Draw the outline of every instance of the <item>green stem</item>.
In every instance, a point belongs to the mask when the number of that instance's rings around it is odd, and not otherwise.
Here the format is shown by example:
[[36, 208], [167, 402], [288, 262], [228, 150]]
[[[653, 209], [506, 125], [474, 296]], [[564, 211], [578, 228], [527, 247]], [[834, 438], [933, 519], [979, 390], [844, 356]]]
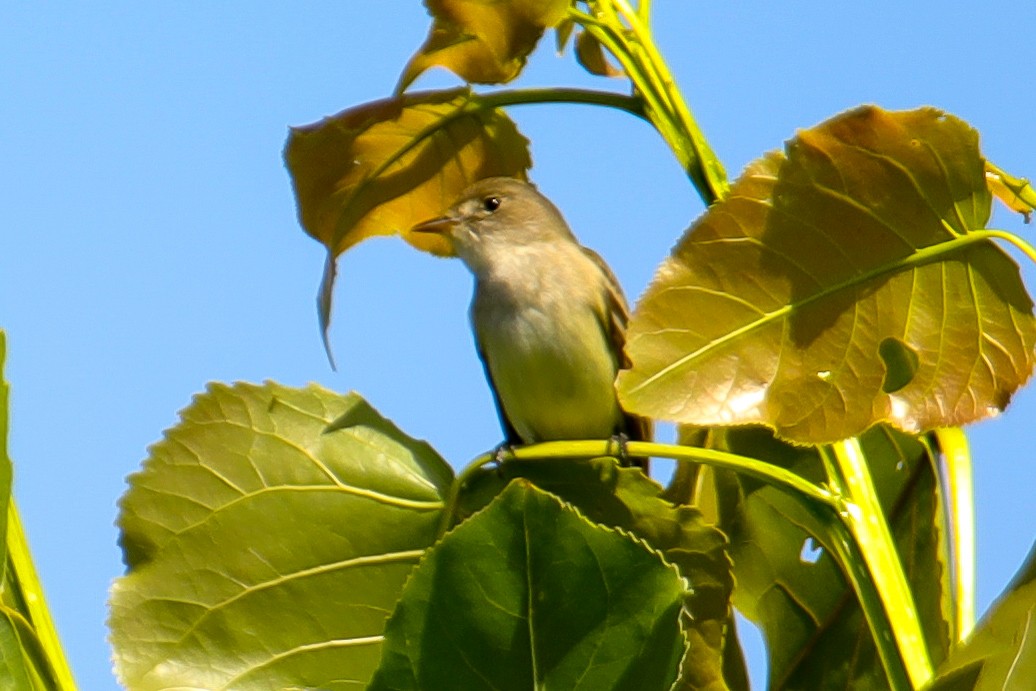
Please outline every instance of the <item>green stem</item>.
[[890, 615], [880, 592], [867, 565], [865, 551], [852, 531], [845, 525], [845, 517], [850, 511], [847, 506], [837, 517], [825, 522], [830, 538], [824, 541], [831, 549], [836, 560], [853, 588], [865, 617], [887, 676], [889, 688], [895, 691], [914, 691], [922, 687], [914, 684], [901, 656], [899, 647], [891, 634], [892, 628], [890, 624], [894, 617]]
[[466, 487], [469, 480], [485, 466], [496, 461], [497, 457], [495, 453], [488, 453], [475, 459], [456, 477], [452, 483], [441, 514], [437, 531], [437, 540], [442, 538], [455, 522], [459, 499], [462, 492]]
[[1003, 240], [1013, 245], [1025, 254], [1030, 261], [1036, 264], [1036, 249], [1031, 245], [1019, 236], [1009, 231], [994, 229], [984, 229], [969, 232], [965, 237], [976, 236], [980, 238], [997, 239]]
[[[692, 462], [731, 470], [756, 478], [781, 491], [810, 503], [816, 508], [832, 509], [837, 506], [831, 493], [787, 469], [744, 456], [716, 450], [651, 442], [630, 441], [625, 445], [628, 456], [667, 458], [683, 462]], [[525, 460], [569, 458], [590, 458], [604, 456], [614, 456], [616, 452], [615, 443], [608, 441], [552, 441], [516, 447], [509, 453], [515, 458]], [[486, 465], [486, 455], [475, 460], [472, 465]]]
[[572, 88], [550, 88], [509, 89], [474, 95], [472, 108], [481, 109], [531, 104], [554, 103], [584, 104], [605, 106], [623, 110], [643, 119], [647, 119], [643, 98], [613, 92]]
[[668, 67], [654, 43], [653, 36], [642, 13], [634, 10], [626, 0], [600, 0], [587, 2], [593, 17], [572, 9], [570, 16], [581, 24], [609, 49], [626, 70], [627, 74], [648, 105], [648, 115], [675, 154], [706, 204], [725, 198], [729, 188], [722, 165], [710, 147], [682, 96]]
[[934, 431], [941, 466], [944, 472], [940, 473], [941, 484], [944, 488], [945, 505], [951, 549], [950, 564], [953, 571], [952, 581], [954, 590], [955, 622], [954, 632], [955, 640], [962, 641], [968, 636], [974, 626], [975, 618], [975, 522], [971, 456], [966, 436], [960, 428], [943, 428]]
[[[859, 566], [866, 569], [886, 615], [880, 619], [867, 618], [888, 676], [892, 680], [901, 664], [905, 666], [912, 689], [920, 689], [932, 678], [933, 671], [915, 602], [867, 465], [858, 439], [854, 438], [835, 444], [829, 458], [833, 462], [835, 477], [830, 478], [846, 503], [840, 517], [859, 548]], [[881, 644], [892, 644], [898, 648], [898, 655], [893, 655]], [[821, 449], [823, 456], [828, 449]]]

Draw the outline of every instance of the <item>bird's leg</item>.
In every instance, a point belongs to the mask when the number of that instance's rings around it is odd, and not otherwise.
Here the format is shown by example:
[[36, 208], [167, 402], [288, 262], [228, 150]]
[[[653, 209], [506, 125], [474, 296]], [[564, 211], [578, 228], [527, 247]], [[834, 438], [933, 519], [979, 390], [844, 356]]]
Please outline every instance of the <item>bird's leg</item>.
[[630, 467], [630, 460], [627, 445], [630, 440], [628, 435], [624, 432], [618, 432], [620, 433], [613, 434], [609, 441], [610, 444], [613, 443], [617, 444], [618, 448], [618, 454], [615, 455], [622, 467]]
[[493, 455], [498, 471], [502, 465], [506, 460], [514, 458], [514, 449], [515, 445], [509, 440], [503, 440], [495, 449]]

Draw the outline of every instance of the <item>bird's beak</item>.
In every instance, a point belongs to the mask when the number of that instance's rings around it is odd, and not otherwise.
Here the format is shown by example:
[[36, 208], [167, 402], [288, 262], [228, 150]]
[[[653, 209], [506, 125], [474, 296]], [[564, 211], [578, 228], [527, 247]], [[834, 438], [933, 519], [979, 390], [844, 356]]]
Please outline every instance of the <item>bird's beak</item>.
[[458, 221], [452, 217], [444, 216], [438, 218], [427, 220], [412, 227], [410, 232], [419, 234], [424, 233], [435, 234], [443, 236], [450, 236], [452, 229], [457, 225]]
[[406, 235], [406, 239], [415, 246], [438, 256], [456, 256], [452, 231], [458, 225], [459, 221], [452, 217], [444, 216], [419, 223], [412, 227]]

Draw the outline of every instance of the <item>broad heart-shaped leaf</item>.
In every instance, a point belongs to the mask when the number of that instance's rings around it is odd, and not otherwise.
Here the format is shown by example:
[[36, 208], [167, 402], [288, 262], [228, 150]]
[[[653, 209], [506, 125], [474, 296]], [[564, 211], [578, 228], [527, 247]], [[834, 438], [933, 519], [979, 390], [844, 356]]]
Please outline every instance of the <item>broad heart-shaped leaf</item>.
[[998, 691], [1012, 689], [1031, 689], [1036, 679], [1036, 644], [1032, 635], [1036, 628], [1036, 544], [1019, 572], [964, 644], [954, 650], [939, 670], [936, 681], [925, 689], [929, 691]]
[[411, 227], [444, 211], [469, 184], [486, 177], [501, 176], [524, 178], [531, 165], [528, 142], [501, 110], [480, 106], [480, 99], [466, 89], [408, 94], [358, 106], [309, 126], [293, 128], [283, 154], [292, 179], [300, 222], [307, 233], [322, 243], [329, 251], [319, 294], [319, 317], [326, 344], [336, 259], [345, 250], [372, 236], [400, 234], [417, 247], [443, 256], [453, 251], [441, 237], [426, 233], [419, 237], [407, 233]]
[[725, 536], [713, 526], [706, 523], [697, 509], [689, 506], [676, 506], [662, 497], [663, 489], [637, 468], [619, 468], [615, 459], [605, 457], [588, 461], [574, 460], [526, 461], [511, 459], [470, 479], [460, 497], [464, 514], [480, 509], [513, 480], [519, 478], [529, 481], [569, 503], [592, 521], [630, 533], [662, 553], [666, 560], [675, 565], [693, 589], [686, 600], [688, 649], [683, 661], [678, 689], [715, 691], [747, 688], [747, 679], [739, 645], [733, 629], [730, 604], [733, 581]]
[[865, 106], [798, 134], [783, 154], [773, 153], [750, 165], [725, 200], [712, 206], [681, 241], [663, 265], [632, 316], [626, 345], [633, 367], [619, 376], [619, 396], [630, 412], [695, 425], [767, 424], [783, 438], [805, 443], [821, 443], [855, 436], [881, 420], [912, 432], [967, 423], [999, 412], [1032, 371], [1036, 328], [1032, 302], [1010, 257], [974, 231], [984, 227], [991, 208], [976, 132], [961, 121], [932, 108], [892, 113]]
[[[769, 649], [770, 689], [887, 689], [888, 683], [869, 630], [855, 598], [834, 559], [815, 537], [824, 533], [815, 518], [785, 494], [748, 478], [720, 472], [713, 479], [727, 512], [719, 521], [730, 536], [736, 586], [734, 601], [740, 611], [762, 628]], [[939, 504], [929, 444], [886, 426], [876, 426], [860, 438], [861, 443], [914, 596], [930, 656], [935, 664], [945, 658], [949, 645], [949, 623], [953, 610], [943, 510]], [[774, 438], [768, 430], [759, 427], [717, 430], [709, 445], [790, 468], [813, 482], [822, 482], [825, 472], [815, 449], [791, 446]]]
[[410, 60], [401, 76], [397, 91], [402, 92], [422, 73], [433, 66], [444, 66], [468, 82], [490, 84], [505, 83], [517, 77], [545, 29], [560, 24], [573, 0], [426, 0], [425, 4], [434, 20], [425, 43]]
[[682, 578], [659, 555], [629, 535], [591, 522], [551, 495], [517, 479], [485, 509], [460, 525], [429, 551], [410, 581], [386, 629], [383, 661], [371, 686], [371, 690], [484, 689], [498, 691], [537, 689], [602, 691], [625, 689], [643, 691], [670, 689], [685, 645], [678, 621], [685, 592]]
[[361, 689], [378, 665], [383, 627], [413, 566], [435, 538], [451, 470], [427, 444], [406, 437], [355, 394], [339, 395], [314, 385], [299, 390], [269, 383], [259, 386], [214, 384], [181, 413], [181, 421], [155, 447], [120, 502], [119, 528], [128, 572], [112, 586], [110, 627], [118, 678], [133, 691], [173, 688], [236, 689], [310, 688]]

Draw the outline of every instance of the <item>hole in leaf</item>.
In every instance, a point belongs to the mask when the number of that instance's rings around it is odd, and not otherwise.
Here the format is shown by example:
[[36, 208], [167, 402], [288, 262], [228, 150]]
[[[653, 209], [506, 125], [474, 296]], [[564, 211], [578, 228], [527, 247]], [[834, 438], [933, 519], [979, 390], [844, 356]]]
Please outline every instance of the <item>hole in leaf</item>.
[[806, 564], [814, 564], [820, 559], [823, 554], [823, 547], [817, 543], [813, 537], [809, 537], [804, 542], [800, 554], [800, 560]]
[[882, 386], [883, 392], [890, 394], [900, 390], [909, 384], [916, 374], [919, 364], [919, 357], [916, 351], [909, 345], [900, 339], [894, 337], [890, 337], [883, 340], [880, 344], [878, 350], [885, 367], [885, 375]]

